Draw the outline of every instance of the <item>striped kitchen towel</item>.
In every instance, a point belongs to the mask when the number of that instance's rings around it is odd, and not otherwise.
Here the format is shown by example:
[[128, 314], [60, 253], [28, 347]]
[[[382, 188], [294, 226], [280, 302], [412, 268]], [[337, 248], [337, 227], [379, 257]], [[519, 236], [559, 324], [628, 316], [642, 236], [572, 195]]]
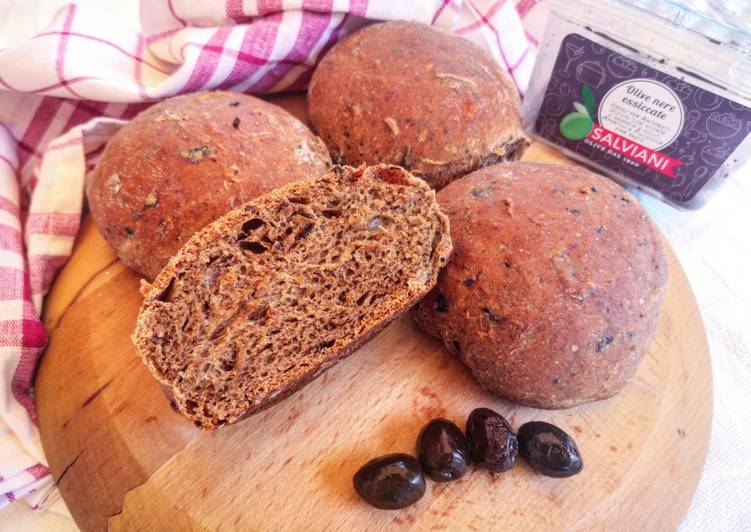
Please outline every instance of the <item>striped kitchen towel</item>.
[[58, 496], [40, 444], [33, 395], [33, 374], [48, 339], [40, 320], [44, 295], [70, 254], [82, 214], [84, 173], [94, 166], [108, 138], [124, 122], [149, 105], [149, 101], [187, 92], [215, 89], [259, 93], [305, 88], [317, 61], [336, 40], [372, 20], [410, 19], [452, 30], [484, 47], [510, 73], [522, 93], [532, 71], [535, 46], [542, 13], [533, 0], [414, 0], [407, 2], [377, 0], [142, 0], [140, 7], [129, 2], [109, 1], [72, 3], [46, 14], [38, 11], [57, 2], [31, 3], [19, 0], [0, 4], [0, 365], [0, 507], [22, 497], [38, 510], [50, 506]]

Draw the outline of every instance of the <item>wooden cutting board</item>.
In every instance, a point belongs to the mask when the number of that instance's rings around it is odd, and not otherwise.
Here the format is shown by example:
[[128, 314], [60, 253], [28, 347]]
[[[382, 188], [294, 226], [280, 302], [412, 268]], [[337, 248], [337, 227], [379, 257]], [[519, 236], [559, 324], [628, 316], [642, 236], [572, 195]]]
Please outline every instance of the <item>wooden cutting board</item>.
[[[89, 219], [84, 224], [73, 255], [47, 300], [44, 319], [51, 338], [35, 382], [41, 437], [54, 476], [78, 525], [85, 530], [176, 530], [180, 529], [313, 530], [355, 530], [378, 529], [454, 530], [562, 529], [673, 530], [681, 521], [693, 495], [706, 455], [712, 410], [711, 374], [704, 328], [690, 286], [672, 251], [668, 250], [670, 280], [664, 310], [653, 345], [632, 382], [614, 399], [562, 411], [545, 411], [515, 406], [480, 390], [463, 366], [417, 329], [408, 316], [398, 320], [360, 350], [296, 394], [244, 422], [205, 434], [172, 410], [167, 400], [139, 360], [129, 339], [140, 304], [137, 276], [121, 265]], [[515, 427], [535, 418], [555, 423], [574, 436], [584, 457], [584, 472], [569, 479], [552, 479], [533, 474], [522, 462], [509, 472], [495, 477], [477, 469], [454, 483], [431, 483], [421, 502], [402, 511], [379, 511], [364, 504], [353, 491], [351, 476], [367, 459], [390, 452], [413, 452], [417, 432], [431, 417], [448, 417], [463, 426], [469, 411], [483, 405], [505, 414]], [[561, 161], [555, 153], [535, 144], [526, 158]], [[284, 98], [282, 104], [304, 118], [304, 105], [299, 98]]]

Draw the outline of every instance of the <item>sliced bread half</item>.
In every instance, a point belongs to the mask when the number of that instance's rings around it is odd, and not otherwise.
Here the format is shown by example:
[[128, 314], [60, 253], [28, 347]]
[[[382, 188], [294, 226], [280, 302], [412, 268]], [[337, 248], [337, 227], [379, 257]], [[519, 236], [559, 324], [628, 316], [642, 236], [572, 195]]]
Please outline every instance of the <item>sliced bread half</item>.
[[142, 282], [143, 303], [132, 338], [143, 361], [173, 399], [179, 410], [202, 429], [212, 429], [237, 421], [280, 400], [346, 357], [429, 291], [451, 252], [448, 220], [437, 205], [434, 192], [422, 181], [397, 166], [380, 165], [366, 168], [337, 167], [328, 175], [282, 187], [226, 214], [191, 237], [151, 284]]

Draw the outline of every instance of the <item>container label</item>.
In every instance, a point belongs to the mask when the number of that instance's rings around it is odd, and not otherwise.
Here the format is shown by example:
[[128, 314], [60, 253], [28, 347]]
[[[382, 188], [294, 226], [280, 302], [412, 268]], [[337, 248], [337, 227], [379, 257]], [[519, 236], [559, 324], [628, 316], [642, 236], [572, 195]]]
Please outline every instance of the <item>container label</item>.
[[691, 200], [729, 157], [751, 131], [751, 109], [713, 93], [633, 60], [577, 34], [570, 34], [564, 38], [549, 81], [535, 125], [536, 134], [660, 192], [678, 203]]

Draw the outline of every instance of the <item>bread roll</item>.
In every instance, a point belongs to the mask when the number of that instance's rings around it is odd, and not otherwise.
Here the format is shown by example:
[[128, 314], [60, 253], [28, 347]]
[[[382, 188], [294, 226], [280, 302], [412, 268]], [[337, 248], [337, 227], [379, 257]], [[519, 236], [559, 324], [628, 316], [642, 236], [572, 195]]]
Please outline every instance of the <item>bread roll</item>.
[[179, 409], [200, 428], [211, 429], [236, 421], [283, 398], [349, 354], [428, 292], [451, 251], [447, 217], [438, 209], [434, 192], [421, 180], [396, 167], [381, 165], [366, 169], [338, 168], [329, 175], [283, 187], [231, 212], [195, 234], [169, 262], [153, 283], [143, 285], [144, 300], [133, 339], [142, 359], [159, 382], [169, 391]]
[[113, 246], [124, 263], [148, 278], [153, 278], [167, 261], [193, 233], [233, 208], [253, 198], [297, 179], [322, 175], [330, 166], [330, 158], [324, 145], [302, 123], [280, 108], [248, 95], [223, 92], [204, 92], [175, 97], [157, 104], [140, 114], [111, 138], [96, 167], [87, 178], [87, 193], [91, 215], [106, 240]]
[[311, 80], [308, 96], [310, 118], [314, 128], [327, 144], [335, 162], [353, 165], [383, 163], [399, 164], [438, 189], [460, 176], [493, 163], [518, 159], [529, 143], [521, 129], [519, 95], [513, 83], [486, 52], [466, 39], [439, 29], [412, 22], [388, 22], [363, 28], [335, 45], [319, 64]]
[[417, 321], [426, 332], [441, 339], [449, 351], [460, 358], [483, 387], [514, 402], [545, 408], [563, 408], [616, 395], [634, 373], [650, 345], [659, 317], [668, 272], [660, 236], [635, 198], [612, 181], [579, 167], [520, 162], [489, 166], [451, 184], [438, 194], [439, 203], [450, 219], [454, 253], [447, 267], [441, 272], [437, 286], [416, 308]]

